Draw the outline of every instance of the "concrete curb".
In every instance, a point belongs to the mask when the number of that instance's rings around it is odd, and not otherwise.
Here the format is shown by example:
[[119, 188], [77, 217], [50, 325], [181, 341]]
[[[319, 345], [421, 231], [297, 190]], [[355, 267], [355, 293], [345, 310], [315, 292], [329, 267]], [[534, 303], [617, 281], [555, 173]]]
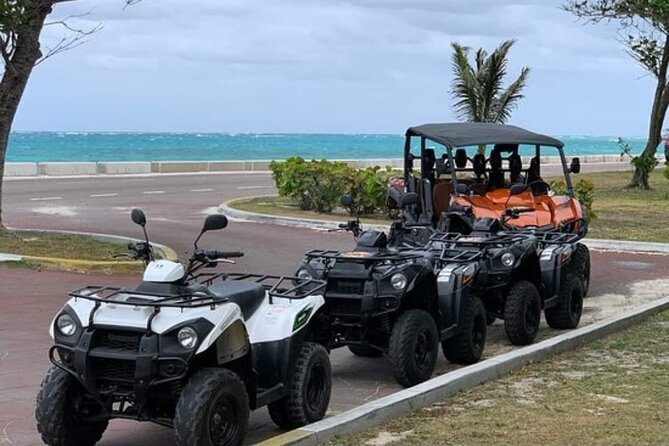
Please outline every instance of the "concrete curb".
[[309, 446], [323, 443], [334, 436], [355, 433], [369, 428], [417, 409], [441, 401], [458, 393], [499, 377], [530, 363], [541, 361], [551, 356], [570, 350], [629, 327], [646, 319], [651, 316], [669, 308], [669, 296], [645, 305], [629, 313], [606, 319], [584, 327], [576, 329], [532, 345], [500, 355], [471, 366], [464, 367], [437, 377], [416, 386], [363, 405], [327, 419], [269, 439], [258, 444], [265, 446], [292, 445]]
[[[29, 259], [47, 262], [57, 264], [69, 264], [81, 266], [87, 265], [92, 266], [106, 265], [129, 264], [137, 263], [137, 261], [101, 260], [92, 260], [70, 259], [24, 255], [20, 255], [0, 253], [0, 263], [10, 261], [20, 261], [24, 259]], [[100, 241], [117, 244], [126, 244], [132, 242], [139, 242], [143, 240], [122, 236], [77, 231], [57, 230], [31, 229], [26, 229], [6, 228], [11, 231], [22, 232], [33, 232], [51, 234], [57, 234], [87, 236]], [[152, 242], [151, 244], [160, 257], [169, 260], [178, 260], [178, 255], [173, 249], [164, 245]]]
[[[339, 224], [343, 221], [308, 219], [304, 219], [255, 213], [236, 209], [230, 206], [236, 202], [252, 198], [267, 197], [272, 197], [276, 195], [262, 195], [264, 196], [244, 197], [231, 200], [219, 205], [219, 211], [227, 216], [237, 220], [260, 223], [288, 226], [294, 226], [320, 230], [324, 230], [337, 229]], [[609, 250], [627, 252], [660, 253], [669, 253], [669, 243], [662, 243], [644, 242], [620, 240], [590, 239], [587, 238], [582, 240], [590, 249]], [[387, 231], [390, 225], [384, 225], [364, 224], [365, 228]]]
[[[255, 213], [236, 209], [230, 206], [236, 202], [253, 198], [274, 197], [277, 195], [259, 195], [259, 196], [236, 198], [225, 202], [218, 206], [219, 212], [233, 219], [244, 221], [285, 226], [292, 226], [320, 230], [338, 229], [338, 225], [344, 222], [343, 220], [338, 221], [334, 220], [306, 219], [292, 217]], [[365, 228], [381, 230], [388, 230], [390, 225], [364, 224]]]

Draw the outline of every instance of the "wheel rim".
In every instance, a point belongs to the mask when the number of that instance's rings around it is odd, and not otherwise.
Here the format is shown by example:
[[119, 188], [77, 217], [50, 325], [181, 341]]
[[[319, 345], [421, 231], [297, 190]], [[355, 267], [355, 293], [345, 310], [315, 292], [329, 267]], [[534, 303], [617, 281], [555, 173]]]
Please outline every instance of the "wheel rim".
[[312, 412], [320, 412], [326, 399], [326, 387], [327, 385], [326, 372], [322, 364], [316, 364], [312, 369], [310, 373], [305, 387], [306, 393], [306, 401], [308, 406]]
[[528, 332], [533, 332], [537, 330], [539, 325], [540, 319], [540, 309], [538, 303], [535, 299], [529, 299], [526, 306], [525, 317], [525, 325]]
[[418, 368], [422, 370], [426, 370], [429, 369], [432, 361], [431, 336], [429, 332], [425, 328], [418, 333], [414, 353], [415, 361]]
[[211, 406], [208, 418], [209, 432], [212, 444], [217, 445], [227, 445], [233, 442], [239, 431], [239, 418], [238, 414], [239, 410], [235, 400], [229, 395], [225, 394], [221, 394], [216, 399]]

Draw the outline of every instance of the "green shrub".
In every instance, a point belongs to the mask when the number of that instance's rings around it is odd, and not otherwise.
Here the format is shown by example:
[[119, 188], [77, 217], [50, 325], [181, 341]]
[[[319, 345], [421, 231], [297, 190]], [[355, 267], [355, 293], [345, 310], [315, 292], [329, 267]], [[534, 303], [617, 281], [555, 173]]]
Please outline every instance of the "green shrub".
[[[591, 181], [585, 179], [579, 179], [574, 186], [574, 193], [575, 197], [587, 210], [587, 220], [589, 221], [597, 217], [592, 207], [594, 201], [595, 193], [594, 191], [595, 187]], [[557, 195], [567, 195], [567, 187], [565, 181], [551, 181], [549, 184], [552, 191]]]
[[334, 162], [325, 160], [315, 161], [307, 161], [299, 157], [292, 157], [282, 162], [272, 161], [269, 166], [280, 196], [289, 198], [297, 203], [301, 209], [327, 213], [331, 212], [339, 203], [339, 197], [344, 194], [351, 194], [354, 200], [360, 207], [362, 215], [368, 215], [377, 213], [387, 210], [385, 205], [387, 182], [393, 170], [389, 167], [382, 169], [378, 166], [358, 170], [342, 162]]

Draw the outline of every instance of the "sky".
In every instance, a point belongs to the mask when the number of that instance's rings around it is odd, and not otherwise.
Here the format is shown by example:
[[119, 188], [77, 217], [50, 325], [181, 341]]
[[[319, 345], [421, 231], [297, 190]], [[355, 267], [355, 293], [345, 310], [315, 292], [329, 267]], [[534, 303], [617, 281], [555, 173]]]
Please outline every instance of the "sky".
[[[16, 130], [69, 131], [251, 132], [294, 133], [402, 133], [410, 125], [457, 120], [448, 88], [452, 80], [450, 43], [455, 41], [473, 48], [484, 47], [491, 52], [503, 39], [518, 39], [510, 54], [509, 78], [517, 76], [522, 66], [532, 67], [525, 95], [509, 123], [558, 136], [573, 135], [642, 136], [647, 133], [648, 118], [654, 87], [653, 79], [627, 55], [613, 25], [586, 25], [560, 9], [561, 1], [539, 0], [146, 0], [125, 9], [123, 0], [80, 0], [57, 5], [49, 20], [56, 21], [70, 16], [69, 25], [87, 29], [103, 23], [102, 30], [89, 37], [84, 45], [52, 57], [35, 68], [15, 122]], [[41, 43], [47, 49], [67, 34], [67, 30], [56, 24], [45, 27]]]

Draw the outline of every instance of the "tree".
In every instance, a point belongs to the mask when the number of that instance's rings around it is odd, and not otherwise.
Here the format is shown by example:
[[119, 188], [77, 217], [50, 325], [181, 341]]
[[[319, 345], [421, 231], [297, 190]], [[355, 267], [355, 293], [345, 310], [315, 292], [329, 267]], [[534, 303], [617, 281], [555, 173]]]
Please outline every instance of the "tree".
[[455, 101], [454, 108], [459, 117], [474, 122], [482, 122], [505, 123], [509, 118], [518, 101], [524, 97], [522, 92], [526, 85], [526, 81], [530, 71], [530, 67], [523, 67], [518, 78], [507, 87], [503, 87], [502, 83], [507, 74], [508, 53], [516, 40], [503, 41], [490, 55], [481, 47], [475, 54], [475, 67], [471, 66], [468, 58], [470, 49], [455, 42], [451, 44], [453, 49], [452, 64], [454, 78], [452, 82], [451, 93]]
[[655, 165], [655, 155], [662, 138], [662, 127], [669, 104], [669, 81], [668, 77], [669, 55], [669, 0], [569, 0], [562, 7], [588, 23], [617, 22], [621, 39], [627, 48], [628, 54], [656, 79], [656, 86], [651, 109], [647, 143], [643, 152], [638, 157], [630, 187], [641, 189], [649, 189], [649, 176]]
[[[51, 56], [80, 45], [84, 37], [100, 29], [99, 26], [89, 30], [80, 30], [70, 27], [64, 19], [50, 24], [63, 26], [69, 30], [71, 34], [43, 53], [39, 40], [47, 18], [56, 4], [74, 0], [0, 0], [0, 54], [4, 69], [0, 82], [0, 231], [4, 228], [2, 218], [2, 181], [4, 174], [5, 160], [9, 137], [15, 115], [33, 69], [38, 63]], [[134, 3], [138, 0], [127, 0], [126, 4]]]

